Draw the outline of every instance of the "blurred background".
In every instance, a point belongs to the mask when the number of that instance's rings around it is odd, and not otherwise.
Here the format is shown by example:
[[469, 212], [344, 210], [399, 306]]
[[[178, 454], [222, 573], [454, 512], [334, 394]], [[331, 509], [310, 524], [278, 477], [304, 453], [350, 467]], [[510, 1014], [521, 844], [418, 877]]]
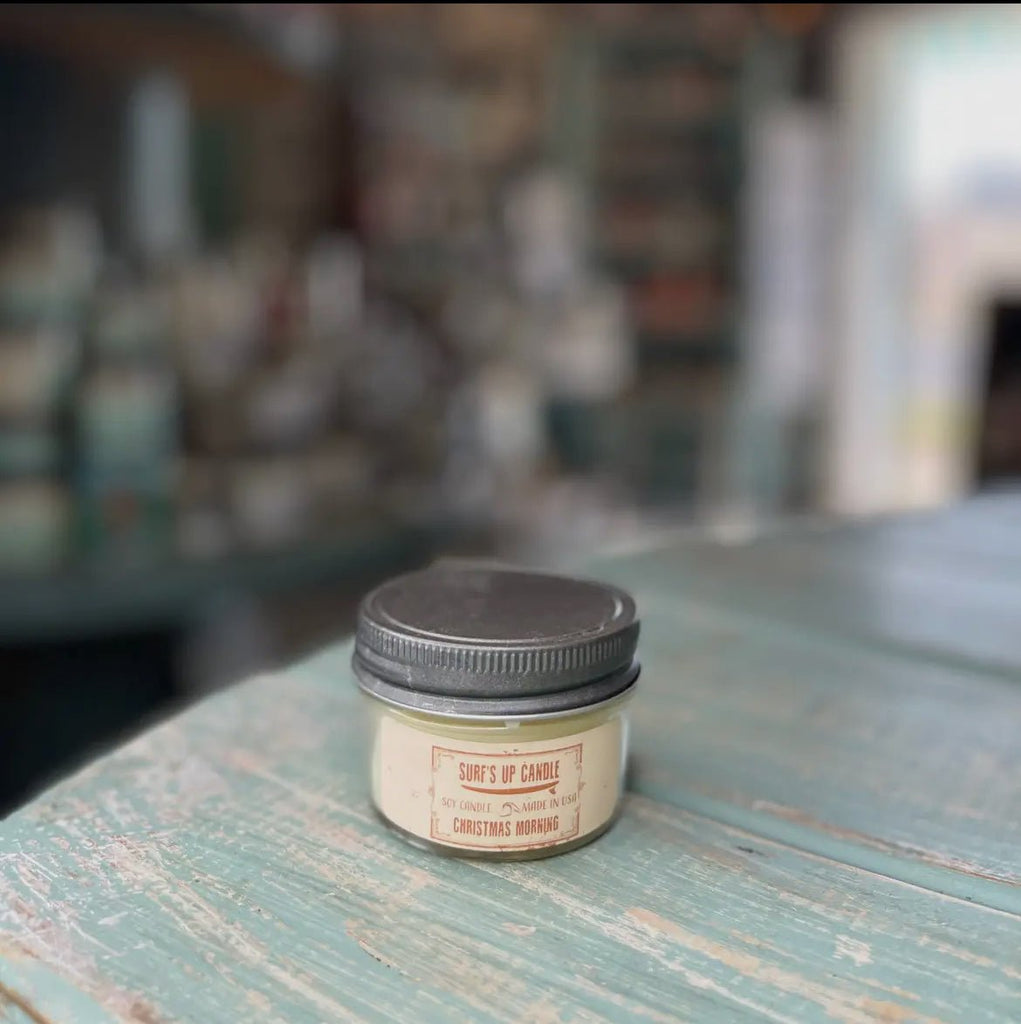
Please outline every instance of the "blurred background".
[[448, 553], [561, 565], [681, 526], [744, 537], [786, 515], [859, 515], [938, 505], [1014, 478], [1021, 468], [1021, 16], [1017, 6], [446, 4], [0, 5], [0, 804], [7, 809], [96, 747], [203, 693], [292, 659], [350, 630], [358, 596], [376, 580]]

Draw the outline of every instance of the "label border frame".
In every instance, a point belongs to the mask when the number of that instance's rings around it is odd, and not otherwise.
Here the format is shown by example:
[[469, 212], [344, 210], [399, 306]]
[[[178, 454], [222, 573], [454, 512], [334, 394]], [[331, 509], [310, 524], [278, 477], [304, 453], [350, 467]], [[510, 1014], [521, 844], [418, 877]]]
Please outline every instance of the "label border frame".
[[430, 745], [432, 776], [430, 790], [435, 801], [435, 793], [434, 789], [437, 751], [470, 757], [489, 758], [523, 757], [559, 754], [566, 751], [578, 749], [577, 762], [579, 774], [578, 799], [573, 830], [556, 838], [529, 844], [500, 844], [494, 845], [475, 843], [464, 843], [437, 836], [435, 831], [436, 811], [430, 806], [430, 840], [445, 845], [458, 848], [501, 851], [539, 849], [571, 841], [580, 835], [581, 789], [584, 784], [583, 769], [584, 741], [544, 750], [490, 753], [463, 750], [434, 744]]

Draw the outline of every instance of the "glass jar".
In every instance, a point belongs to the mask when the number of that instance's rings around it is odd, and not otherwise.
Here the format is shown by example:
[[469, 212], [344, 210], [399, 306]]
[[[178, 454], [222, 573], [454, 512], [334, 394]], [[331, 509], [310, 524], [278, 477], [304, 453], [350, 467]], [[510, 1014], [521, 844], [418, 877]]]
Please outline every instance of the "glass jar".
[[633, 600], [620, 589], [591, 581], [509, 569], [443, 565], [394, 579], [370, 594], [362, 604], [353, 664], [357, 680], [369, 699], [371, 727], [370, 777], [373, 802], [384, 820], [415, 844], [446, 854], [501, 859], [535, 858], [567, 851], [596, 838], [613, 823], [622, 797], [628, 744], [627, 710], [640, 669], [634, 656], [639, 629]]

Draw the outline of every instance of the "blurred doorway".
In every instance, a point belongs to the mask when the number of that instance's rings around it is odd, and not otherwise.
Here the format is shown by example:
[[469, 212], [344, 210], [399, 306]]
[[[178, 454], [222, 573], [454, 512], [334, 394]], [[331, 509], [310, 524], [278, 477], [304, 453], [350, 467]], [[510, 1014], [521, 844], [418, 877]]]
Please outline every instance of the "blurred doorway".
[[983, 399], [980, 406], [976, 466], [976, 483], [979, 488], [1021, 479], [1021, 301], [995, 302], [992, 310], [988, 357]]

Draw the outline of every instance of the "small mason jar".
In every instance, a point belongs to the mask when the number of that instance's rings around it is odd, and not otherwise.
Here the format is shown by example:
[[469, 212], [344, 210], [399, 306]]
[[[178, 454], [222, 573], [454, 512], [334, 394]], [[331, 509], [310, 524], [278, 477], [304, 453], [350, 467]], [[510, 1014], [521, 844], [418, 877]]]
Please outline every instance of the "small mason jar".
[[370, 778], [373, 803], [384, 820], [414, 844], [445, 854], [492, 859], [528, 859], [568, 851], [594, 839], [613, 824], [623, 792], [628, 742], [627, 709], [640, 671], [635, 655], [639, 626], [632, 597], [616, 587], [587, 580], [526, 571], [459, 564], [442, 564], [386, 582], [367, 596], [360, 607], [353, 667], [359, 685], [369, 699], [371, 722]]

